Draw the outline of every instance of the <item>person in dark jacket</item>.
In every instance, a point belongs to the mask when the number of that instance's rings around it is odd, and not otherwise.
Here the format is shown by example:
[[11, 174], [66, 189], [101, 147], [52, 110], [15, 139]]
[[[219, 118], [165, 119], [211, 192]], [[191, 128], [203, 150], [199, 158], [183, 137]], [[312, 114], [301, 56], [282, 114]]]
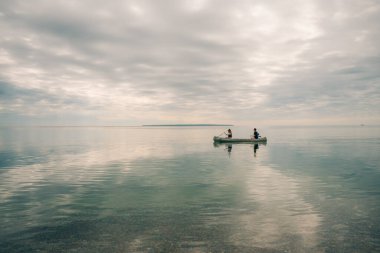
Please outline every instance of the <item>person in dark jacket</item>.
[[255, 127], [254, 129], [253, 138], [256, 139], [258, 139], [260, 135], [259, 134], [256, 129]]

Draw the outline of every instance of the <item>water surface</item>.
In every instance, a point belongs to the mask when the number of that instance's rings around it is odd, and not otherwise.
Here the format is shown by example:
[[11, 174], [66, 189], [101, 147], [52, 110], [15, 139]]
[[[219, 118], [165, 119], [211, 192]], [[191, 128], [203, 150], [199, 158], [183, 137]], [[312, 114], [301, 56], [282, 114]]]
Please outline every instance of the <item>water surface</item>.
[[[376, 252], [380, 251], [380, 127], [339, 127], [275, 128], [259, 129], [260, 133], [268, 137], [267, 145], [238, 144], [228, 145], [214, 145], [211, 138], [224, 130], [219, 127], [80, 127], [0, 128], [0, 252]], [[234, 137], [246, 137], [251, 133], [249, 128], [233, 127]]]

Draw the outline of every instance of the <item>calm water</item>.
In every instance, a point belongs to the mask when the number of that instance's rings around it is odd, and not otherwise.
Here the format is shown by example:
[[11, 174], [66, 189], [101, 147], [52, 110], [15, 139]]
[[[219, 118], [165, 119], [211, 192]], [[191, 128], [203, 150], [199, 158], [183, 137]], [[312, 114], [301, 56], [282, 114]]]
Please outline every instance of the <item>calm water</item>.
[[[185, 128], [107, 128], [0, 128], [0, 252], [380, 252], [380, 127], [307, 128], [275, 128], [259, 129], [261, 134], [268, 137], [267, 145], [236, 144], [232, 145], [214, 145], [211, 138], [224, 130], [213, 127]], [[249, 129], [233, 127], [235, 137], [249, 136]]]

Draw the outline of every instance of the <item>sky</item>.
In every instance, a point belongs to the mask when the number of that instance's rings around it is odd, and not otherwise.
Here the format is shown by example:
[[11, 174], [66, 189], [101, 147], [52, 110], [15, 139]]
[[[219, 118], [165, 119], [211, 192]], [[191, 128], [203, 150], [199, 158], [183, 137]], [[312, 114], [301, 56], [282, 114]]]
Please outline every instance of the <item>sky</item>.
[[100, 125], [191, 124], [204, 123], [244, 125], [380, 125], [380, 2], [376, 0], [233, 0], [112, 0], [108, 1], [38, 0], [23, 1], [15, 0], [0, 0], [0, 125]]

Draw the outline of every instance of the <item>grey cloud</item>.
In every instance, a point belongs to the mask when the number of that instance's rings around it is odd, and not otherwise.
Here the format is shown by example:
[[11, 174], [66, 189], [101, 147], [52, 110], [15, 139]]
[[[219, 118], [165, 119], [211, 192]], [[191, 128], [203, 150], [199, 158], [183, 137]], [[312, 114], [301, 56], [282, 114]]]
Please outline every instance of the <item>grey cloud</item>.
[[[378, 78], [379, 60], [379, 32], [380, 8], [376, 1], [355, 1], [351, 4], [334, 2], [325, 3], [314, 1], [212, 1], [180, 1], [114, 1], [107, 3], [100, 1], [86, 1], [76, 2], [56, 1], [52, 3], [37, 1], [1, 1], [0, 27], [4, 36], [0, 40], [0, 56], [8, 60], [0, 65], [2, 79], [18, 86], [4, 86], [6, 91], [33, 103], [42, 99], [58, 106], [69, 105], [83, 112], [99, 109], [108, 115], [121, 111], [131, 118], [152, 111], [157, 115], [163, 114], [175, 119], [177, 111], [191, 119], [192, 115], [215, 115], [215, 122], [222, 113], [232, 121], [278, 118], [282, 111], [298, 111], [313, 116], [333, 111], [336, 115], [347, 115], [351, 110], [379, 113], [374, 107], [379, 104], [375, 97], [379, 92]], [[8, 107], [15, 101], [7, 97]], [[138, 118], [136, 122], [151, 123]], [[146, 120], [158, 121], [163, 120], [158, 118]]]
[[[54, 108], [59, 108], [65, 105], [86, 106], [90, 106], [82, 99], [75, 97], [66, 96], [65, 94], [52, 94], [42, 90], [19, 87], [13, 85], [2, 81], [0, 81], [0, 104], [8, 110], [10, 111], [15, 110], [19, 112], [25, 111], [24, 112], [28, 111], [39, 103], [44, 102], [47, 107]], [[16, 102], [23, 107], [18, 109], [13, 108], [13, 106]]]
[[343, 68], [337, 71], [331, 71], [330, 64], [331, 58], [328, 63], [323, 61], [312, 69], [304, 72], [300, 71], [293, 73], [290, 78], [278, 80], [271, 88], [268, 92], [270, 99], [266, 105], [269, 108], [276, 108], [280, 111], [304, 110], [312, 115], [327, 115], [351, 114], [359, 112], [379, 114], [380, 111], [376, 105], [380, 94], [379, 85], [379, 77], [376, 69], [380, 68], [379, 64], [376, 65], [368, 64], [369, 59], [362, 59], [356, 63], [356, 67]]

